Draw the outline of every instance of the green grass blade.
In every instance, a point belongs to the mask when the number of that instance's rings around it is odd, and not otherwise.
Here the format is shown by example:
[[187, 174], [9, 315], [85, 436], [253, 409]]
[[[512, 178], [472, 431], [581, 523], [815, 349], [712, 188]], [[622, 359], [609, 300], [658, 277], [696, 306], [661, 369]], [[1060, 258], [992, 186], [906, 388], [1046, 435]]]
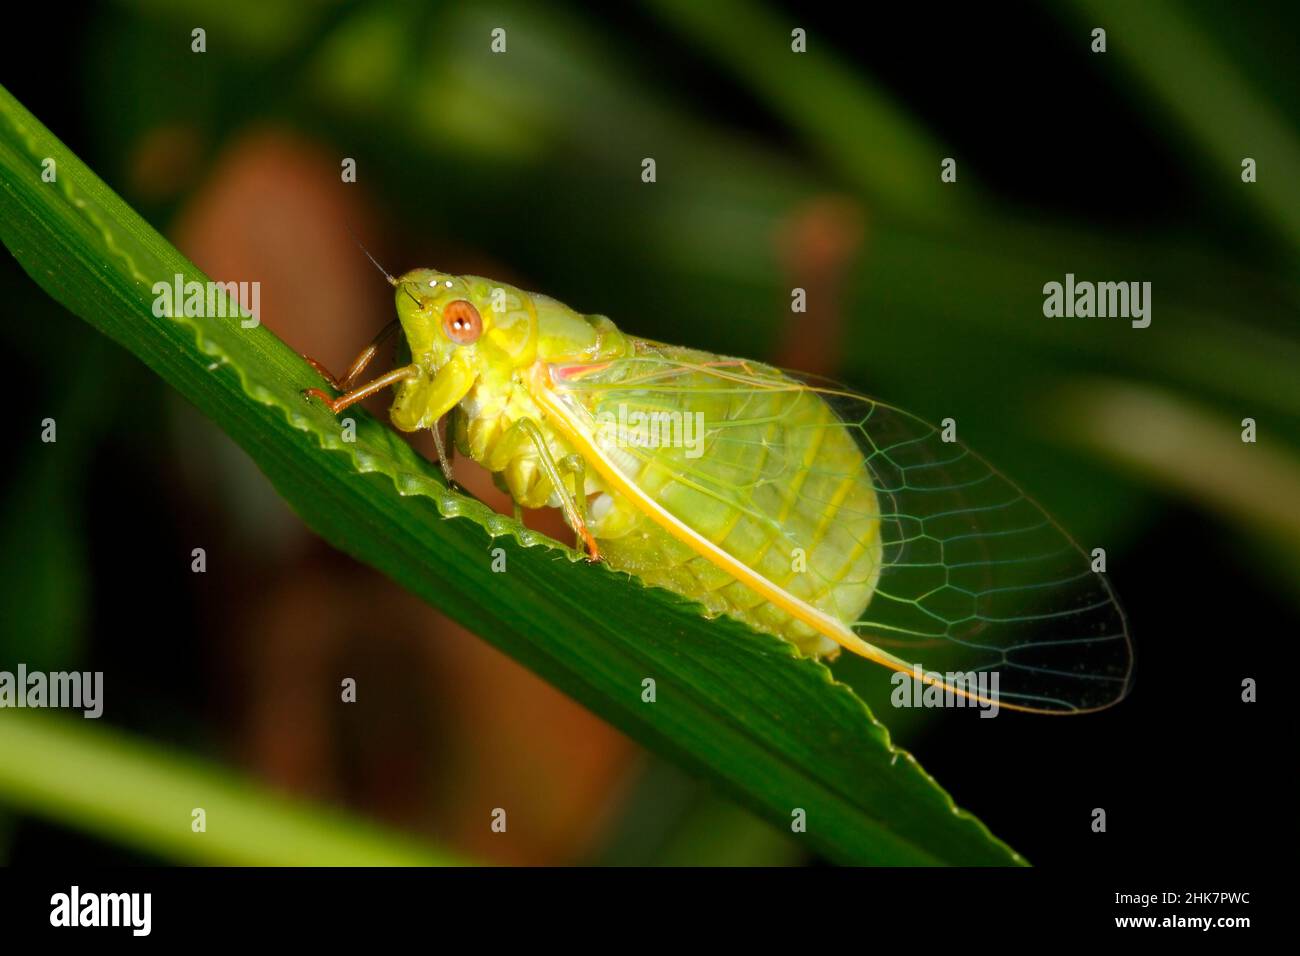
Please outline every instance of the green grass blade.
[[[790, 645], [727, 620], [704, 621], [696, 606], [669, 593], [641, 588], [626, 576], [577, 561], [575, 554], [462, 496], [448, 491], [434, 470], [385, 425], [358, 412], [355, 442], [344, 441], [338, 420], [301, 399], [300, 389], [319, 383], [308, 366], [264, 327], [243, 329], [237, 319], [155, 317], [153, 282], [206, 278], [0, 88], [0, 236], [28, 273], [58, 301], [134, 353], [217, 423], [249, 453], [306, 523], [331, 543], [387, 574], [631, 735], [708, 779], [775, 825], [788, 828], [796, 807], [807, 812], [807, 847], [840, 862], [891, 864], [1016, 864], [1024, 861], [954, 802], [906, 753], [897, 750], [862, 702], [820, 663], [795, 657]], [[57, 183], [41, 181], [42, 158], [57, 161]], [[506, 575], [492, 572], [492, 548], [506, 550]], [[657, 681], [657, 703], [642, 702], [644, 678]]]
[[[216, 767], [142, 743], [94, 721], [9, 710], [0, 721], [0, 794], [17, 808], [111, 839], [122, 840], [166, 858], [191, 863], [229, 865], [375, 866], [457, 865], [463, 862], [420, 845], [417, 841], [330, 810], [279, 796]], [[205, 811], [205, 831], [194, 832], [192, 822], [195, 808]]]

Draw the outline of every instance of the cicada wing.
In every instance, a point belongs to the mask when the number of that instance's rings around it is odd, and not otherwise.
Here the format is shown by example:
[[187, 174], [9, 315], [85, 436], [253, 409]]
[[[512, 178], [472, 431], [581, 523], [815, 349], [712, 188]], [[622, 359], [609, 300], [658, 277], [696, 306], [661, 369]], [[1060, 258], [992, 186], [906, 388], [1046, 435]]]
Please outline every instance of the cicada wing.
[[[950, 435], [907, 412], [841, 387], [806, 381], [770, 366], [640, 342], [635, 356], [599, 365], [558, 367], [552, 377], [571, 414], [595, 421], [641, 422], [672, 414], [699, 415], [701, 448], [668, 450], [619, 440], [620, 466], [687, 522], [794, 595], [807, 587], [793, 556], [807, 544], [806, 573], [837, 578], [835, 594], [821, 602], [848, 630], [885, 654], [872, 657], [898, 670], [920, 670], [925, 680], [980, 700], [995, 697], [1002, 706], [1057, 714], [1093, 710], [1115, 704], [1128, 691], [1132, 653], [1125, 620], [1104, 575], [1093, 571], [1088, 557], [1047, 513], [992, 466]], [[747, 527], [771, 529], [772, 542], [732, 542]], [[818, 548], [836, 558], [818, 566]], [[826, 634], [862, 654], [852, 642]]]
[[1128, 692], [1133, 656], [1125, 617], [1104, 574], [1093, 570], [1090, 559], [1050, 515], [994, 467], [943, 430], [901, 410], [846, 390], [818, 389], [862, 447], [881, 504], [883, 568], [871, 602], [853, 626], [856, 633], [872, 635], [872, 642], [928, 670], [944, 673], [985, 672], [998, 675], [998, 696], [1002, 704], [1052, 712], [1092, 711], [1114, 704]]

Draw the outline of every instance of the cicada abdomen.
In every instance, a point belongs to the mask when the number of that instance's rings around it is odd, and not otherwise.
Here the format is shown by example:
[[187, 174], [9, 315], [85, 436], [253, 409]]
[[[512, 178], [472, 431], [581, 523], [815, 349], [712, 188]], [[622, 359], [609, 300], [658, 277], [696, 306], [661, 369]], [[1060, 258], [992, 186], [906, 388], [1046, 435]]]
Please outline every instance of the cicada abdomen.
[[[827, 403], [815, 391], [765, 366], [717, 358], [706, 353], [637, 341], [635, 354], [601, 370], [572, 370], [559, 388], [590, 422], [601, 448], [629, 481], [700, 536], [797, 599], [845, 623], [855, 622], [869, 603], [881, 570], [880, 509], [863, 453]], [[608, 562], [647, 581], [699, 601], [713, 613], [725, 613], [791, 640], [807, 654], [838, 652], [840, 645], [664, 529], [628, 499], [617, 495], [594, 501], [592, 529]], [[755, 370], [761, 370], [765, 387], [755, 387]]]

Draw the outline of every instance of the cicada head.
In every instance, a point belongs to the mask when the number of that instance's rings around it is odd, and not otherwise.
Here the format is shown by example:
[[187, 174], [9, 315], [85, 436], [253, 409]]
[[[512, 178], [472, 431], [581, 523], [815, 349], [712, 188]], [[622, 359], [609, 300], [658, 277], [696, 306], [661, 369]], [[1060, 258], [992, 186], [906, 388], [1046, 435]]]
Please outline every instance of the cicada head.
[[395, 280], [397, 313], [418, 375], [402, 385], [392, 410], [393, 423], [406, 430], [431, 427], [477, 385], [504, 387], [520, 369], [532, 364], [536, 355], [538, 319], [531, 296], [513, 287], [476, 276], [452, 276], [428, 269], [416, 269]]

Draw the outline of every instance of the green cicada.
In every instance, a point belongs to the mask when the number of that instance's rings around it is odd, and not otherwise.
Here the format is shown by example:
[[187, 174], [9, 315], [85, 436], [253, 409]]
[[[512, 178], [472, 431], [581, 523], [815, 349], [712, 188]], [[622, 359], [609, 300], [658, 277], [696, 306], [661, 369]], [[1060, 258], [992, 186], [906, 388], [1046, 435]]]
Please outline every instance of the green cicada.
[[[487, 468], [521, 508], [559, 507], [593, 561], [597, 559], [794, 643], [805, 654], [830, 656], [842, 648], [978, 701], [970, 683], [953, 683], [944, 675], [995, 671], [999, 706], [1050, 714], [1097, 710], [1121, 700], [1128, 688], [1132, 655], [1125, 620], [1106, 580], [1044, 511], [981, 458], [927, 423], [899, 409], [839, 387], [816, 384], [771, 366], [631, 337], [605, 316], [581, 314], [553, 299], [479, 277], [417, 269], [395, 279], [397, 318], [359, 357], [341, 381], [313, 363], [343, 395], [308, 390], [336, 412], [386, 387], [397, 387], [390, 419], [401, 430], [433, 429], [453, 410], [455, 447]], [[411, 361], [359, 388], [355, 384], [381, 343], [401, 329]]]

